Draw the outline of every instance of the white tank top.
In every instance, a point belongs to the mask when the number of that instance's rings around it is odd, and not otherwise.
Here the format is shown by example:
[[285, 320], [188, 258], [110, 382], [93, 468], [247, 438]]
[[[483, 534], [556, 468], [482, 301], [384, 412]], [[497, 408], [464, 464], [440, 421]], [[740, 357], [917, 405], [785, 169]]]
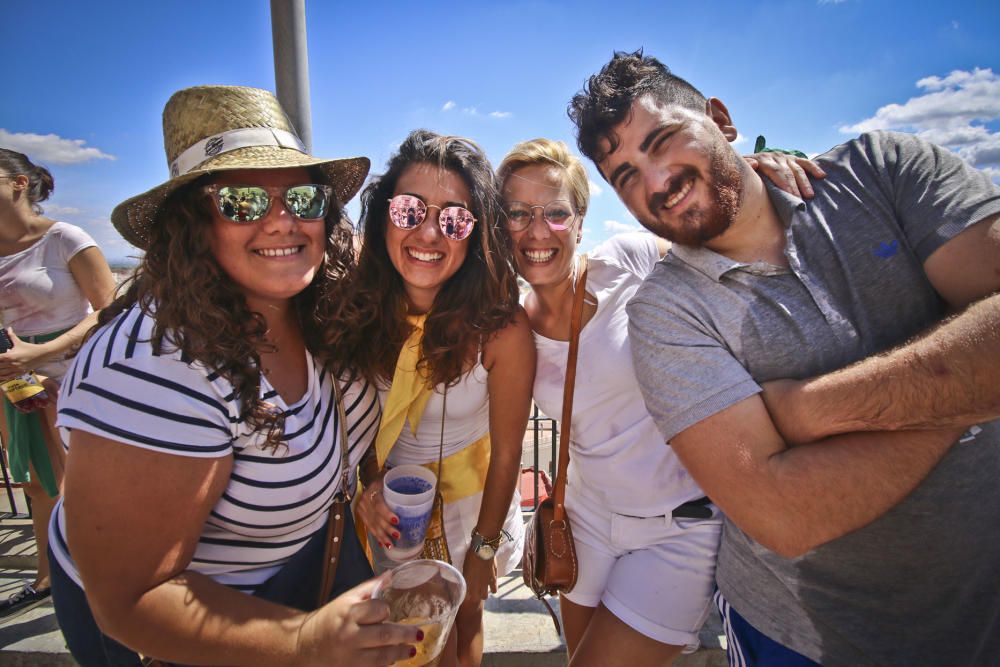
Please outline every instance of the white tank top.
[[[444, 425], [443, 456], [448, 457], [480, 439], [489, 432], [489, 418], [488, 373], [480, 360], [461, 380], [447, 389], [447, 414]], [[441, 440], [442, 414], [444, 403], [444, 384], [437, 386], [427, 403], [416, 434], [414, 436], [408, 419], [404, 424], [401, 434], [389, 454], [387, 461], [390, 466], [409, 464], [423, 464], [437, 460]], [[388, 387], [379, 389], [380, 398], [384, 406], [388, 393]]]
[[[678, 505], [704, 495], [663, 438], [647, 410], [634, 371], [628, 337], [626, 304], [660, 257], [653, 235], [641, 233], [616, 236], [590, 252], [586, 290], [598, 297], [598, 310], [581, 331], [573, 408], [568, 484], [570, 491], [587, 494], [613, 512], [641, 516], [663, 515]], [[553, 340], [534, 333], [538, 354], [534, 390], [534, 401], [547, 416], [559, 419], [561, 415], [568, 342]]]

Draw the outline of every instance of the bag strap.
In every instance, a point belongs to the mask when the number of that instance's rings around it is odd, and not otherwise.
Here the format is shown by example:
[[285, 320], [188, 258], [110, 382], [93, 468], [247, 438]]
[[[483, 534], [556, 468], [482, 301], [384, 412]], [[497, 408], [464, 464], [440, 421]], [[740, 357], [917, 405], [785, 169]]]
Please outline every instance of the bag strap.
[[580, 257], [579, 271], [574, 288], [574, 297], [571, 314], [571, 327], [568, 351], [561, 421], [557, 472], [553, 492], [554, 511], [553, 522], [565, 521], [564, 497], [569, 456], [570, 429], [578, 352], [579, 337], [582, 326], [582, 317], [588, 264], [586, 254]]
[[334, 393], [338, 416], [341, 454], [341, 481], [340, 490], [336, 495], [330, 509], [326, 537], [326, 544], [323, 562], [323, 570], [317, 608], [325, 604], [328, 600], [333, 588], [343, 536], [345, 519], [351, 501], [348, 452], [349, 448], [346, 413], [339, 381], [334, 376], [333, 381]]
[[439, 446], [439, 456], [437, 470], [437, 478], [436, 482], [435, 495], [439, 492], [441, 481], [441, 474], [443, 458], [443, 441], [445, 426], [447, 403], [448, 386], [445, 384], [443, 396], [443, 400]]

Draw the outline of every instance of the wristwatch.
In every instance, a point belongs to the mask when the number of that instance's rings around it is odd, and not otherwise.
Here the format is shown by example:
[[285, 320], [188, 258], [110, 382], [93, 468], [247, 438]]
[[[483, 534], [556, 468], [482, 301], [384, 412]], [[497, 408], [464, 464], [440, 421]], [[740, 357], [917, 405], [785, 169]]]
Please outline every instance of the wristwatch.
[[487, 561], [494, 559], [497, 551], [506, 533], [503, 529], [498, 536], [492, 540], [488, 540], [474, 529], [471, 536], [471, 550], [475, 553], [478, 558]]

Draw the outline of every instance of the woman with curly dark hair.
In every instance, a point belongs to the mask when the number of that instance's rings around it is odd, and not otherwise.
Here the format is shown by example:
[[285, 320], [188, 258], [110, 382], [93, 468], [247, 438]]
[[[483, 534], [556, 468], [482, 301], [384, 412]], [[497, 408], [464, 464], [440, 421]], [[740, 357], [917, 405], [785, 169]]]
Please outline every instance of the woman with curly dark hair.
[[363, 243], [353, 294], [342, 313], [330, 347], [342, 356], [341, 366], [352, 366], [380, 387], [384, 413], [373, 455], [364, 461], [361, 477], [368, 483], [356, 509], [369, 531], [376, 564], [391, 562], [398, 519], [382, 498], [382, 476], [388, 466], [420, 464], [438, 473], [443, 501], [443, 531], [452, 563], [462, 571], [468, 584], [468, 595], [460, 610], [441, 664], [478, 665], [482, 657], [482, 616], [485, 597], [496, 588], [497, 576], [518, 566], [523, 539], [523, 523], [516, 486], [520, 466], [521, 444], [529, 413], [535, 354], [527, 319], [520, 306], [508, 235], [498, 222], [500, 213], [495, 177], [483, 152], [469, 140], [418, 130], [409, 135], [389, 162], [386, 173], [369, 184], [362, 196]]
[[[350, 226], [339, 207], [356, 193], [368, 170], [367, 158], [327, 160], [309, 157], [273, 95], [258, 89], [206, 85], [176, 92], [164, 111], [164, 135], [172, 177], [168, 182], [117, 206], [111, 220], [125, 238], [146, 252], [127, 291], [105, 310], [67, 375], [59, 403], [58, 425], [70, 433], [65, 495], [52, 524], [53, 600], [69, 648], [80, 665], [139, 665], [139, 654], [186, 664], [386, 665], [416, 653], [403, 643], [421, 639], [415, 628], [382, 623], [389, 613], [385, 603], [369, 600], [372, 582], [327, 600], [372, 575], [346, 512], [334, 501], [352, 494], [351, 471], [373, 439], [380, 411], [372, 384], [337, 376], [320, 334], [329, 327], [345, 274], [354, 268]], [[332, 586], [322, 581], [336, 543], [340, 548]]]

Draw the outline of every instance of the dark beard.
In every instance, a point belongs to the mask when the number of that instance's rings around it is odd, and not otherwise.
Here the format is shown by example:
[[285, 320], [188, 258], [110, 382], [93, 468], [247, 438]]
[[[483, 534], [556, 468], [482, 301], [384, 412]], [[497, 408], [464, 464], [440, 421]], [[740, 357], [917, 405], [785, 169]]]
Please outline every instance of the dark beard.
[[[731, 226], [739, 212], [742, 201], [743, 180], [739, 165], [734, 161], [740, 159], [726, 146], [717, 146], [710, 157], [709, 170], [710, 177], [706, 181], [710, 197], [709, 204], [704, 208], [690, 207], [681, 214], [677, 223], [671, 224], [656, 219], [653, 225], [644, 225], [653, 233], [677, 244], [694, 247], [700, 247], [722, 234]], [[651, 198], [650, 211], [658, 211], [665, 200], [674, 194], [675, 187], [665, 193], [658, 193]], [[680, 186], [689, 179], [690, 175], [685, 173], [675, 180]]]

